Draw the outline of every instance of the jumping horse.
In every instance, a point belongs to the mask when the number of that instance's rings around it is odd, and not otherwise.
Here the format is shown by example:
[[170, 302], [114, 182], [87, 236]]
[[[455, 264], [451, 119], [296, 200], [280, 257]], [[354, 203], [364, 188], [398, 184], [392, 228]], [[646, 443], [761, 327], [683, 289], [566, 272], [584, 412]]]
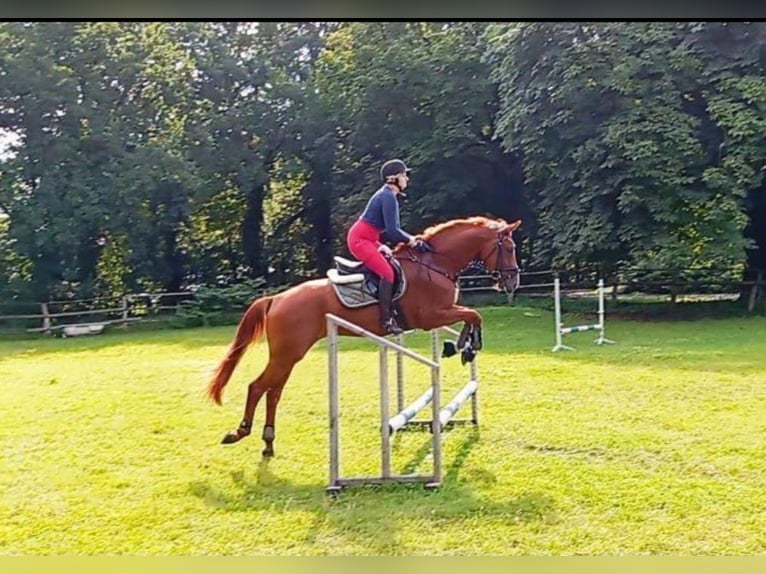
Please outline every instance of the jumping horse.
[[[221, 442], [228, 444], [237, 442], [250, 434], [257, 405], [262, 396], [266, 394], [266, 414], [262, 437], [265, 444], [262, 456], [273, 456], [277, 408], [285, 385], [295, 364], [301, 360], [310, 348], [327, 334], [326, 314], [331, 313], [356, 324], [373, 333], [383, 336], [378, 305], [350, 308], [342, 303], [328, 278], [307, 280], [276, 295], [262, 297], [252, 303], [241, 318], [231, 345], [208, 385], [208, 396], [220, 406], [224, 389], [245, 350], [265, 333], [269, 351], [268, 363], [262, 373], [249, 384], [243, 419], [236, 429], [226, 434]], [[460, 322], [464, 324], [457, 346], [465, 345], [469, 361], [482, 345], [481, 331], [482, 317], [477, 311], [458, 304], [458, 276], [470, 265], [478, 265], [491, 273], [497, 289], [512, 293], [519, 286], [519, 270], [512, 233], [520, 226], [521, 221], [510, 222], [476, 215], [469, 218], [452, 220], [431, 227], [418, 235], [433, 247], [433, 252], [419, 253], [401, 243], [393, 249], [393, 257], [399, 263], [406, 282], [406, 289], [396, 300], [408, 329], [430, 330]], [[350, 332], [339, 328], [339, 335], [355, 336]]]

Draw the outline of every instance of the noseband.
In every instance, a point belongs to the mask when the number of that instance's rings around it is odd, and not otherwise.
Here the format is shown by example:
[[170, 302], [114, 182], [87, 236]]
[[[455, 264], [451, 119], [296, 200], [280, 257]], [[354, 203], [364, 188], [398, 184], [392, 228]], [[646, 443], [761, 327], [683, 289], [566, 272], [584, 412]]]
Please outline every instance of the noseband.
[[[510, 256], [509, 250], [505, 247], [503, 234], [499, 232], [497, 238], [496, 242], [489, 254], [485, 257], [479, 255], [478, 259], [489, 272], [494, 281], [504, 280], [518, 274], [520, 270], [517, 265], [513, 265], [503, 266], [505, 256]], [[498, 252], [494, 270], [487, 269], [485, 262], [496, 252]]]

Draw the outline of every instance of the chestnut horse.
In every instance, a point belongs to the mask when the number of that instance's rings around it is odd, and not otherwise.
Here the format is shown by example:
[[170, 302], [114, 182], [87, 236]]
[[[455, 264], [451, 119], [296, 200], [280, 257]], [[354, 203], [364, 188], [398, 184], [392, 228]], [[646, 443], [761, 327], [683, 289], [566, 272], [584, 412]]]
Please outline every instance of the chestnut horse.
[[[208, 396], [221, 405], [223, 390], [245, 350], [265, 332], [269, 350], [268, 362], [262, 373], [249, 384], [243, 420], [237, 428], [224, 436], [223, 444], [235, 443], [250, 434], [256, 407], [262, 396], [266, 393], [266, 414], [262, 437], [265, 443], [264, 456], [272, 456], [276, 413], [281, 394], [294, 366], [318, 340], [326, 336], [326, 314], [331, 313], [354, 323], [375, 334], [385, 335], [380, 324], [379, 306], [374, 304], [359, 308], [347, 308], [339, 301], [328, 279], [317, 279], [304, 282], [276, 295], [259, 298], [250, 305], [241, 319], [230, 347], [208, 386]], [[497, 288], [512, 293], [519, 285], [519, 272], [512, 233], [522, 223], [477, 216], [454, 220], [428, 228], [418, 236], [431, 244], [433, 252], [417, 253], [402, 243], [393, 250], [393, 256], [400, 262], [407, 281], [407, 288], [398, 301], [408, 328], [429, 330], [459, 322], [464, 322], [463, 333], [471, 333], [475, 351], [481, 347], [481, 315], [476, 311], [457, 304], [459, 274], [472, 263], [483, 265], [493, 276]], [[340, 335], [355, 335], [340, 328]]]

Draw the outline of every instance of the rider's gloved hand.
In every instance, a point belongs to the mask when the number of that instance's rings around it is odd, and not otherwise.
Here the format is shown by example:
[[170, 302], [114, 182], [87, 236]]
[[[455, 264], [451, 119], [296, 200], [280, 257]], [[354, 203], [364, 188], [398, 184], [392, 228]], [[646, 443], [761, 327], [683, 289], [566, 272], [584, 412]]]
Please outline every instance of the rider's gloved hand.
[[392, 251], [390, 247], [385, 244], [381, 244], [378, 248], [378, 252], [382, 254], [387, 257], [391, 257], [392, 255]]
[[413, 243], [412, 247], [416, 250], [420, 252], [434, 252], [433, 247], [426, 241], [420, 238], [416, 238]]

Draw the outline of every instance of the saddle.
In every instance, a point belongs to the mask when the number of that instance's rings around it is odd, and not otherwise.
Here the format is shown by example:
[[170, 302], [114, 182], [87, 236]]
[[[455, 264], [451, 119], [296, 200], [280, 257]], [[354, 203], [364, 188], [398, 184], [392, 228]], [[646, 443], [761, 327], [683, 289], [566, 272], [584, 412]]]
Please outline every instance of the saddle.
[[[360, 261], [352, 260], [339, 256], [334, 256], [335, 268], [327, 270], [327, 276], [340, 302], [345, 306], [351, 308], [357, 308], [378, 303], [379, 276], [369, 269]], [[406, 278], [399, 262], [394, 259], [390, 259], [395, 275], [392, 298], [394, 303], [403, 296], [406, 289]]]

